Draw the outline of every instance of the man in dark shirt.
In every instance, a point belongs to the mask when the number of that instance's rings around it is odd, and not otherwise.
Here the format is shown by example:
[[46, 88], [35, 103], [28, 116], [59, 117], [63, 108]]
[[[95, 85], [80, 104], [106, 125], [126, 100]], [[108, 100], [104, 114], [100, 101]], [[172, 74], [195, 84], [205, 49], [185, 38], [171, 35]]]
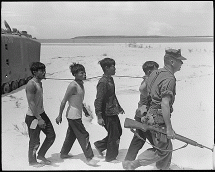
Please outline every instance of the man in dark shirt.
[[95, 107], [95, 112], [97, 116], [99, 125], [104, 126], [107, 131], [107, 135], [104, 139], [97, 141], [94, 143], [95, 147], [101, 156], [103, 156], [103, 151], [107, 149], [106, 154], [105, 161], [110, 162], [117, 163], [116, 156], [117, 158], [118, 153], [120, 138], [122, 134], [122, 130], [120, 122], [118, 115], [120, 113], [124, 113], [124, 111], [121, 107], [117, 99], [115, 92], [115, 86], [114, 81], [111, 75], [115, 75], [115, 62], [113, 59], [109, 58], [104, 58], [103, 60], [99, 61], [104, 73], [102, 77], [99, 81], [97, 85], [97, 93], [96, 98], [94, 103]]
[[175, 133], [172, 126], [170, 118], [173, 111], [173, 107], [172, 106], [174, 102], [176, 93], [176, 79], [174, 75], [175, 72], [180, 71], [181, 67], [183, 63], [182, 60], [187, 60], [181, 54], [181, 50], [169, 49], [165, 51], [164, 62], [164, 67], [152, 72], [148, 79], [146, 83], [148, 92], [151, 99], [151, 103], [148, 111], [146, 116], [142, 117], [141, 121], [149, 125], [161, 127], [166, 129], [167, 135], [151, 131], [152, 136], [154, 144], [158, 149], [155, 149], [155, 151], [149, 150], [144, 151], [139, 157], [139, 159], [133, 161], [128, 164], [127, 163], [128, 169], [134, 169], [140, 166], [145, 166], [156, 162], [156, 167], [159, 169], [169, 169], [171, 161], [172, 155], [172, 146], [171, 139], [175, 139]]

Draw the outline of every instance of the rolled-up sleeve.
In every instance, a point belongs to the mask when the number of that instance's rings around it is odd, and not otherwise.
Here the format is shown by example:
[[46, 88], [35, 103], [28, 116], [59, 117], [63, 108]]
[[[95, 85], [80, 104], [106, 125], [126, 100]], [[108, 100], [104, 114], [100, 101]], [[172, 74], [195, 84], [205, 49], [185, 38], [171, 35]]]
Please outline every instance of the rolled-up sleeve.
[[105, 97], [105, 95], [107, 91], [106, 83], [104, 82], [99, 82], [97, 86], [97, 91], [96, 98], [94, 104], [95, 108], [95, 112], [97, 116], [99, 119], [102, 118], [102, 113], [103, 101]]
[[160, 90], [161, 92], [161, 96], [162, 98], [167, 95], [170, 95], [172, 98], [175, 94], [175, 89], [176, 83], [175, 79], [166, 79], [162, 82], [162, 86]]

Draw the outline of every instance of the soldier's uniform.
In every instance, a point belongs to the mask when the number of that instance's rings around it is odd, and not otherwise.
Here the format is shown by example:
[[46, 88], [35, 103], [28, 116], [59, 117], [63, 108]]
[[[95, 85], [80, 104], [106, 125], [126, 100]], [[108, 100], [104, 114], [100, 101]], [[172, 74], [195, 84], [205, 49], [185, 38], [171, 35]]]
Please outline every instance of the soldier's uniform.
[[[158, 127], [167, 128], [163, 118], [161, 107], [162, 98], [167, 95], [171, 95], [170, 106], [170, 113], [174, 112], [172, 106], [174, 102], [176, 93], [176, 79], [174, 75], [168, 67], [164, 65], [164, 67], [152, 72], [148, 79], [146, 83], [148, 92], [151, 99], [151, 103], [149, 109], [145, 118], [145, 123]], [[152, 138], [155, 146], [162, 150], [171, 150], [169, 151], [161, 151], [157, 149], [149, 149], [142, 153], [137, 160], [133, 161], [129, 167], [134, 169], [140, 166], [145, 166], [156, 162], [156, 167], [159, 169], [168, 169], [170, 165], [171, 161], [172, 153], [172, 146], [171, 139], [168, 139], [166, 135], [156, 132], [151, 131]], [[181, 54], [180, 50], [169, 49], [171, 50], [166, 50], [166, 56], [170, 56], [174, 58], [182, 60], [187, 60]]]

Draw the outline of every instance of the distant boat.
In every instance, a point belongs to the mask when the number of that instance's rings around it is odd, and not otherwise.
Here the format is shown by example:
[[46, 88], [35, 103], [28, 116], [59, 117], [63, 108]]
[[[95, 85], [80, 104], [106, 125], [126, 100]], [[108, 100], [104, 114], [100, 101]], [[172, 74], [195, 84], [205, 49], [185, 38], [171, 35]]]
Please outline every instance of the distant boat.
[[27, 83], [32, 77], [32, 75], [30, 69], [30, 65], [31, 63], [36, 61], [40, 61], [40, 54], [41, 44], [40, 42], [36, 40], [36, 38], [32, 39], [31, 35], [27, 34], [27, 31], [24, 31], [20, 32], [15, 28], [11, 29], [9, 25], [5, 20], [4, 22], [6, 29], [7, 30], [1, 29], [1, 66], [2, 70], [1, 79], [1, 93], [3, 94], [8, 93]]

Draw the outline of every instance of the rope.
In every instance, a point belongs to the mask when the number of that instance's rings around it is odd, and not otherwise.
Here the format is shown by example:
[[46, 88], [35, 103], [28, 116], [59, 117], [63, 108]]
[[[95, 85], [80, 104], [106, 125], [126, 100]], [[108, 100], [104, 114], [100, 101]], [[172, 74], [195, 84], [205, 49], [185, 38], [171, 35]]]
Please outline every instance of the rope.
[[[57, 80], [75, 80], [75, 79], [61, 78], [48, 78], [50, 77], [44, 79]], [[89, 80], [101, 77], [102, 76], [98, 76], [94, 77], [88, 78], [85, 80]]]
[[[75, 79], [61, 78], [48, 78], [50, 77], [44, 79], [58, 80], [73, 80]], [[113, 77], [121, 77], [134, 78], [141, 78], [143, 77], [139, 77], [137, 76], [138, 77], [128, 76], [116, 76], [116, 75]], [[103, 76], [96, 76], [94, 77], [88, 78], [85, 80], [89, 80], [101, 77]]]
[[[142, 78], [143, 80], [143, 77], [139, 76], [125, 76], [115, 75], [112, 77], [125, 78]], [[57, 80], [74, 80], [76, 79], [62, 78], [48, 78], [50, 77], [44, 79]], [[86, 81], [97, 78], [101, 77], [103, 76], [94, 76], [96, 77], [87, 78]], [[207, 75], [202, 75], [199, 77], [205, 76]], [[182, 81], [180, 80], [175, 80], [178, 81]], [[209, 75], [211, 74], [206, 74]], [[193, 78], [192, 76], [191, 78]]]
[[133, 131], [135, 130], [131, 128], [131, 131], [140, 139], [151, 145], [153, 147], [161, 151], [171, 152], [184, 148], [189, 144], [187, 143], [183, 146], [179, 148], [172, 150], [163, 150], [155, 146], [148, 142], [144, 139], [135, 131]]

